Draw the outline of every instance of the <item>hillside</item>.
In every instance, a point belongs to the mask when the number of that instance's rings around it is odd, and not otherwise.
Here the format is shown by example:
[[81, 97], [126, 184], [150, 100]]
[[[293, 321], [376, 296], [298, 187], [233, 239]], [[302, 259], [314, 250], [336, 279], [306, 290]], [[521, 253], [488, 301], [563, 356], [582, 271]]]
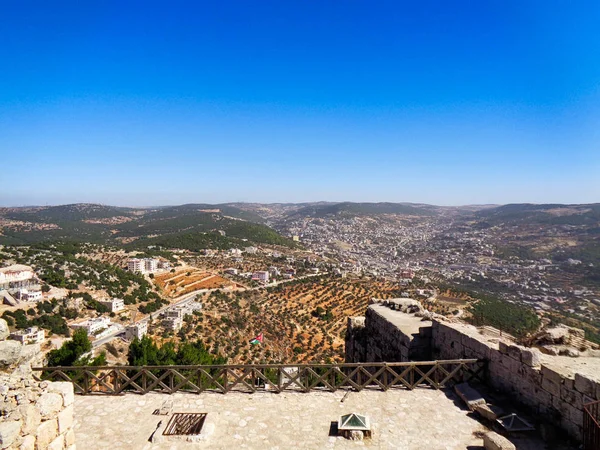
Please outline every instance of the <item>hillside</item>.
[[330, 216], [359, 216], [389, 214], [395, 214], [419, 216], [430, 216], [435, 214], [428, 205], [416, 205], [401, 203], [389, 203], [385, 202], [379, 203], [364, 203], [342, 202], [344, 203], [326, 204], [318, 204], [306, 206], [290, 213], [288, 217], [309, 217], [320, 218]]
[[[334, 279], [325, 276], [320, 279], [304, 279], [261, 290], [233, 291], [215, 291], [203, 295], [201, 300], [204, 306], [201, 314], [187, 317], [182, 329], [177, 333], [167, 332], [157, 327], [151, 327], [151, 334], [162, 339], [192, 341], [198, 338], [209, 348], [210, 352], [228, 358], [230, 363], [321, 362], [344, 361], [344, 336], [348, 316], [363, 315], [371, 298], [391, 298], [399, 296], [401, 289], [398, 284], [387, 282]], [[263, 345], [251, 345], [249, 341], [260, 333], [264, 333]]]
[[[145, 209], [123, 208], [92, 204], [77, 204], [47, 207], [19, 208], [0, 208], [0, 244], [21, 245], [61, 240], [105, 244], [130, 244], [135, 247], [153, 245], [193, 249], [212, 248], [228, 248], [247, 243], [293, 246], [292, 241], [279, 235], [274, 230], [263, 224], [264, 220], [257, 214], [228, 205], [193, 204]], [[223, 232], [227, 236], [222, 236], [217, 232]]]
[[476, 213], [475, 217], [491, 224], [506, 223], [534, 223], [552, 225], [597, 226], [600, 221], [600, 203], [593, 204], [576, 204], [572, 205], [560, 204], [509, 204], [493, 208], [483, 210]]

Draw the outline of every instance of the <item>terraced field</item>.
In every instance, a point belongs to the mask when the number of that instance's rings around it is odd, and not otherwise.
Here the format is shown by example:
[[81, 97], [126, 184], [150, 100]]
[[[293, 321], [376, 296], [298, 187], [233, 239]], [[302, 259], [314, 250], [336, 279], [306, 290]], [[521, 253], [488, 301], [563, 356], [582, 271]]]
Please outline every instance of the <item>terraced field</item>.
[[200, 289], [210, 289], [234, 287], [234, 284], [228, 280], [212, 273], [198, 269], [192, 268], [186, 268], [174, 273], [168, 273], [155, 276], [155, 282], [163, 291], [166, 296], [171, 298], [181, 296]]
[[[204, 307], [201, 315], [190, 317], [175, 339], [202, 339], [213, 351], [229, 358], [230, 362], [240, 363], [277, 362], [313, 362], [344, 361], [344, 335], [348, 316], [363, 315], [371, 298], [393, 298], [399, 296], [401, 286], [390, 282], [346, 280], [325, 277], [321, 279], [308, 279], [263, 290], [253, 290], [226, 292], [222, 291], [206, 294], [203, 299]], [[264, 344], [252, 345], [248, 342], [261, 332], [264, 333]]]

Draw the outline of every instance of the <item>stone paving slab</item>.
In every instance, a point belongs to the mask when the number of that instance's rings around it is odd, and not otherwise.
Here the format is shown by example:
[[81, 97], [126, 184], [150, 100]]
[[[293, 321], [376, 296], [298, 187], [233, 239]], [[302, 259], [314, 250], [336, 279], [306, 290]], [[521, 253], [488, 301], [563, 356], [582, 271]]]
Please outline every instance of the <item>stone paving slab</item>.
[[[295, 448], [318, 449], [334, 448], [341, 449], [364, 447], [377, 449], [434, 450], [454, 450], [470, 448], [482, 448], [481, 432], [486, 432], [486, 428], [456, 404], [456, 397], [452, 392], [423, 389], [403, 390], [351, 392], [342, 403], [345, 391], [277, 394], [269, 393], [190, 394], [178, 393], [171, 395], [152, 393], [143, 396], [132, 394], [120, 396], [77, 396], [75, 401], [76, 441], [78, 448], [86, 450], [107, 449], [229, 449], [236, 448], [259, 449], [291, 449]], [[161, 443], [152, 443], [148, 440], [160, 420], [167, 421], [171, 416], [159, 416], [151, 414], [167, 400], [173, 400], [173, 412], [203, 412], [208, 414], [206, 423], [214, 425], [214, 430], [206, 440], [193, 443], [165, 440]], [[342, 438], [329, 436], [331, 422], [337, 421], [340, 414], [358, 412], [370, 416], [373, 432], [372, 439], [362, 441], [349, 441]]]

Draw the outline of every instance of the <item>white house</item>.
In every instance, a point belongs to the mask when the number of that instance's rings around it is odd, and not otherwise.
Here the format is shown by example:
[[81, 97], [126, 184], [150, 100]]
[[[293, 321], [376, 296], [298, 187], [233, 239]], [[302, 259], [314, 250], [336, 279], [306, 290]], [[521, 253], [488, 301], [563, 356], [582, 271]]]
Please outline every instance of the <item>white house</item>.
[[86, 330], [89, 335], [94, 335], [104, 329], [110, 327], [111, 323], [110, 319], [105, 317], [101, 317], [97, 318], [90, 319], [76, 324], [69, 325], [73, 328], [77, 329], [82, 328]]
[[114, 298], [113, 299], [99, 300], [98, 302], [108, 308], [109, 312], [113, 312], [115, 313], [125, 309], [124, 299]]
[[267, 271], [255, 271], [252, 276], [252, 280], [254, 280], [264, 282], [268, 282], [269, 280], [269, 272]]
[[21, 331], [16, 331], [10, 334], [10, 339], [18, 341], [24, 344], [31, 344], [40, 343], [44, 341], [45, 337], [45, 331], [37, 328], [39, 327], [31, 327]]
[[33, 302], [38, 302], [42, 300], [43, 295], [41, 291], [30, 291], [26, 289], [20, 289], [18, 292], [17, 296], [20, 300], [24, 301]]
[[127, 326], [126, 329], [126, 340], [132, 340], [136, 338], [141, 339], [147, 333], [148, 325], [148, 321], [141, 321], [136, 324]]

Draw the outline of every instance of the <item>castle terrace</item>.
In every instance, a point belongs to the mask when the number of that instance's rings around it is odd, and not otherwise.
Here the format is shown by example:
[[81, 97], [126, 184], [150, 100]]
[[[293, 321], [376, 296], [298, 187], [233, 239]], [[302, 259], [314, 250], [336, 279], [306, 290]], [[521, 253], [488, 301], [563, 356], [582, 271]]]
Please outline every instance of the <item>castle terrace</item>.
[[[347, 392], [286, 392], [279, 394], [260, 392], [252, 394], [235, 392], [224, 395], [215, 393], [192, 394], [180, 392], [170, 395], [151, 392], [145, 395], [126, 394], [118, 397], [101, 395], [75, 396], [75, 434], [78, 445], [87, 450], [116, 449], [152, 449], [195, 448], [226, 449], [237, 448], [260, 449], [280, 449], [299, 448], [318, 449], [335, 448], [342, 449], [363, 446], [380, 449], [448, 450], [472, 448], [482, 448], [481, 433], [488, 430], [470, 415], [468, 410], [459, 407], [455, 395], [449, 391], [430, 389], [403, 390]], [[207, 413], [205, 428], [206, 439], [191, 443], [160, 436], [157, 443], [149, 442], [149, 438], [156, 429], [159, 422], [166, 423], [170, 416], [153, 415], [154, 410], [160, 409], [166, 400], [173, 401], [172, 412], [198, 412]], [[350, 441], [340, 437], [330, 436], [331, 423], [337, 421], [340, 415], [350, 412], [358, 412], [369, 416], [373, 431], [372, 438], [364, 441]], [[518, 448], [526, 450], [541, 448], [530, 441], [521, 443]]]

